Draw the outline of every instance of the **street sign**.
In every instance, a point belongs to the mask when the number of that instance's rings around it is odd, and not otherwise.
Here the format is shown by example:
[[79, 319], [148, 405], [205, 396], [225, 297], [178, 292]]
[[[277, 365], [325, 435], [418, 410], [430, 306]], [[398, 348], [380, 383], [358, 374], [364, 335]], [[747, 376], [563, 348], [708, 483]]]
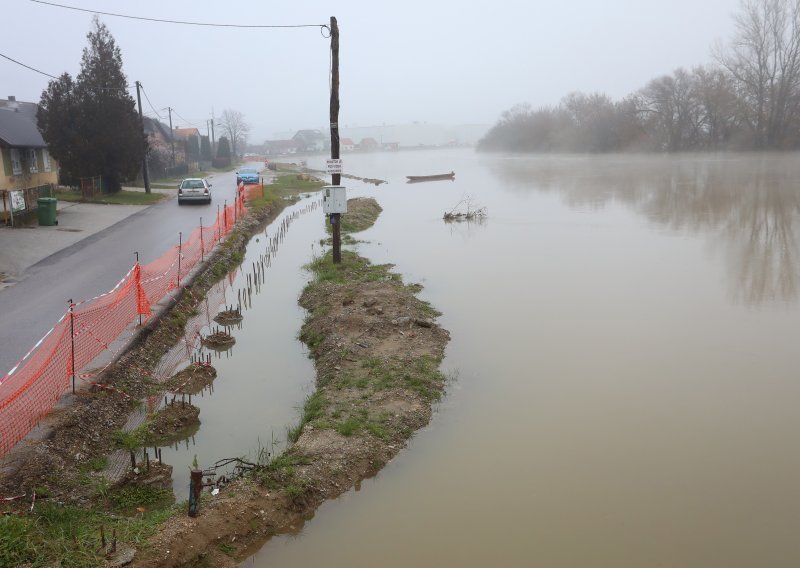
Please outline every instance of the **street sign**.
[[342, 174], [342, 159], [329, 159], [325, 162], [327, 162], [327, 174]]
[[12, 212], [17, 212], [25, 210], [26, 208], [24, 193], [23, 191], [11, 191], [10, 194], [11, 208]]

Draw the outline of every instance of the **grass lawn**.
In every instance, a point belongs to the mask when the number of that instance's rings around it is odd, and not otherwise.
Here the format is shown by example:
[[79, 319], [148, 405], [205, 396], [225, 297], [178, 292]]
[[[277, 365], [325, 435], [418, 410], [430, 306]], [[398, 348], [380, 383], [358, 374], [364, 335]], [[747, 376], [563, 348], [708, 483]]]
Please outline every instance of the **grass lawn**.
[[143, 192], [123, 190], [113, 194], [99, 194], [88, 200], [84, 200], [80, 192], [66, 190], [68, 191], [56, 191], [54, 196], [60, 201], [81, 202], [105, 204], [151, 205], [169, 196], [159, 193], [152, 193], [148, 194]]

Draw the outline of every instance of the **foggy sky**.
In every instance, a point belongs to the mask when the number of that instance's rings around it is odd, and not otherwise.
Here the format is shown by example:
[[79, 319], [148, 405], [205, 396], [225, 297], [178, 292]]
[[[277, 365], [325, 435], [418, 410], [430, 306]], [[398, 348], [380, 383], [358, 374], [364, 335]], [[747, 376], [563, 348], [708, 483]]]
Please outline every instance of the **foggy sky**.
[[[680, 67], [709, 63], [712, 43], [730, 38], [738, 0], [538, 0], [466, 2], [406, 0], [402, 2], [304, 1], [295, 2], [176, 0], [54, 0], [67, 5], [140, 16], [222, 23], [284, 24], [326, 24], [336, 15], [341, 32], [341, 126], [358, 126], [422, 122], [445, 124], [494, 123], [501, 112], [522, 101], [536, 106], [554, 104], [570, 91], [604, 92], [617, 99], [640, 88], [651, 79]], [[180, 116], [173, 115], [174, 126], [198, 126], [204, 134], [213, 108], [217, 116], [226, 108], [242, 111], [251, 126], [250, 141], [259, 143], [279, 131], [327, 127], [329, 98], [329, 43], [317, 28], [246, 30], [172, 25], [101, 16], [122, 51], [123, 67], [130, 84], [140, 80], [157, 111], [166, 119], [164, 107], [172, 106]], [[93, 15], [19, 0], [1, 0], [3, 29], [0, 39], [0, 53], [55, 76], [66, 71], [76, 77]], [[37, 102], [50, 79], [0, 58], [0, 99], [14, 94], [18, 100]], [[155, 116], [147, 101], [142, 100], [147, 115]]]

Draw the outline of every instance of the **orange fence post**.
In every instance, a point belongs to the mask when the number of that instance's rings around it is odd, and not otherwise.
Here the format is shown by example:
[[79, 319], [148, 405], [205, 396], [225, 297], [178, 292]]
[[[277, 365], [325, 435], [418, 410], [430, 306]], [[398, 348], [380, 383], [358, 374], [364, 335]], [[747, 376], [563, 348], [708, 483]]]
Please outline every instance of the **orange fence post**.
[[142, 320], [142, 315], [149, 315], [151, 312], [151, 307], [141, 282], [141, 267], [137, 259], [137, 262], [134, 268], [134, 277], [137, 306], [137, 312], [139, 316], [139, 323], [141, 326]]
[[75, 344], [74, 321], [74, 309], [75, 305], [72, 299], [69, 299], [70, 326], [71, 348], [71, 363], [72, 385], [72, 393], [75, 394], [75, 380], [76, 376], [75, 365]]
[[177, 284], [178, 288], [180, 288], [180, 282], [181, 260], [182, 238], [182, 232], [179, 232], [179, 236], [178, 257]]

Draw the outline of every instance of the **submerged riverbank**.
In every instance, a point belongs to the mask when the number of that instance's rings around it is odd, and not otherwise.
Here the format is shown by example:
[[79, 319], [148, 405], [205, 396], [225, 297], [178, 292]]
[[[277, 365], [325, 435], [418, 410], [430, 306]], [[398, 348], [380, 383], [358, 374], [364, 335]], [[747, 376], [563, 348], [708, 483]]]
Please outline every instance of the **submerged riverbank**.
[[[180, 566], [199, 561], [215, 566], [230, 566], [262, 545], [272, 535], [296, 530], [324, 500], [338, 497], [381, 469], [431, 417], [433, 403], [440, 398], [446, 382], [438, 367], [450, 335], [432, 320], [439, 314], [428, 304], [415, 296], [422, 287], [404, 284], [388, 265], [375, 265], [353, 253], [344, 251], [342, 264], [332, 265], [330, 253], [315, 259], [308, 267], [314, 277], [302, 294], [299, 302], [309, 313], [299, 337], [307, 344], [317, 370], [317, 391], [306, 400], [299, 423], [288, 433], [293, 445], [281, 455], [254, 465], [248, 475], [232, 483], [216, 496], [204, 496], [197, 519], [180, 516], [171, 519], [146, 548], [146, 556], [136, 561], [137, 566]], [[348, 213], [361, 220], [352, 230], [361, 230], [372, 224], [380, 210], [374, 200], [350, 200]]]

